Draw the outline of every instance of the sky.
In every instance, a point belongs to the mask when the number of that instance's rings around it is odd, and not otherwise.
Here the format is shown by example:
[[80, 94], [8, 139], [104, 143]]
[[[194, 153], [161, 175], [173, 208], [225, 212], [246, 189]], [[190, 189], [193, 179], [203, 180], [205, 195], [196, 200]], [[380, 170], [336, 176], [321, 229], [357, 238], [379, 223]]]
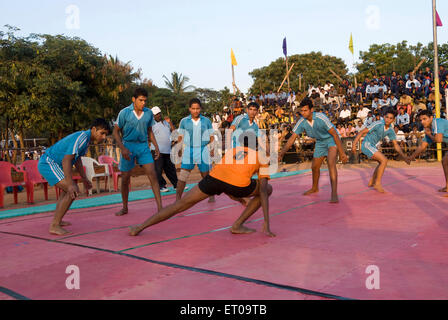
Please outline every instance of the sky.
[[[264, 0], [230, 0], [222, 1], [198, 0], [173, 0], [169, 1], [139, 0], [118, 1], [114, 0], [70, 0], [9, 1], [1, 0], [0, 5], [0, 26], [8, 24], [20, 28], [20, 36], [32, 33], [45, 34], [63, 34], [70, 37], [80, 37], [107, 54], [118, 57], [121, 61], [128, 62], [136, 69], [142, 69], [143, 78], [151, 79], [156, 86], [165, 87], [163, 76], [169, 77], [172, 72], [182, 73], [190, 78], [189, 84], [197, 87], [221, 90], [226, 86], [232, 89], [232, 77], [230, 59], [230, 49], [234, 50], [238, 64], [235, 68], [236, 83], [242, 91], [247, 91], [253, 82], [249, 74], [253, 69], [262, 67], [283, 56], [282, 41], [286, 36], [288, 44], [288, 55], [301, 54], [317, 51], [342, 58], [350, 69], [353, 65], [353, 58], [348, 48], [351, 32], [354, 40], [355, 62], [359, 57], [359, 51], [367, 51], [371, 44], [389, 43], [394, 44], [406, 40], [411, 44], [431, 42], [433, 38], [432, 23], [432, 0], [315, 0], [311, 1], [295, 0], [274, 1]], [[448, 43], [448, 1], [438, 0], [437, 10], [445, 27], [438, 28], [438, 43]]]

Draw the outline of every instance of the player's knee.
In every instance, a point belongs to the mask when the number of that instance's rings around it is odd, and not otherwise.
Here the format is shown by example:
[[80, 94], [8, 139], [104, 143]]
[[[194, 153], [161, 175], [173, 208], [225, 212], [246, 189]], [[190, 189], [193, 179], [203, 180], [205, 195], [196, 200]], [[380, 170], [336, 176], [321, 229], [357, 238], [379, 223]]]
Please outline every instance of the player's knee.
[[178, 180], [183, 182], [187, 182], [187, 181], [189, 177], [191, 172], [187, 170], [183, 169], [181, 169], [181, 171], [179, 175]]
[[273, 192], [273, 187], [269, 184], [268, 183], [267, 191], [269, 196], [271, 196]]

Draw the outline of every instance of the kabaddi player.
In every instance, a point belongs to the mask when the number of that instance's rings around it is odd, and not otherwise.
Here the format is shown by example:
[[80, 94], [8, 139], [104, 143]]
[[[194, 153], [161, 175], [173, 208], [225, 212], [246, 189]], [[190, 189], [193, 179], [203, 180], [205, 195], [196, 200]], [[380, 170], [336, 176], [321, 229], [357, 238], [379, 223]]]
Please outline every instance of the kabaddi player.
[[[249, 234], [257, 231], [243, 225], [261, 206], [264, 214], [264, 221], [263, 232], [270, 237], [276, 236], [270, 231], [269, 214], [269, 196], [272, 194], [273, 188], [268, 182], [269, 176], [269, 169], [268, 165], [260, 164], [260, 159], [257, 150], [257, 143], [252, 144], [256, 147], [251, 146], [251, 142], [256, 140], [255, 135], [246, 134], [241, 136], [239, 143], [243, 142], [242, 146], [229, 149], [224, 156], [221, 164], [216, 164], [209, 174], [200, 183], [187, 193], [184, 198], [165, 208], [140, 225], [130, 227], [130, 236], [136, 236], [145, 229], [168, 219], [179, 213], [187, 210], [196, 204], [211, 196], [218, 195], [224, 193], [233, 199], [251, 198], [241, 215], [233, 224], [230, 231], [234, 234]], [[258, 173], [258, 180], [252, 179], [253, 175]]]
[[312, 100], [306, 97], [299, 106], [299, 111], [302, 117], [294, 127], [292, 135], [284, 147], [279, 155], [279, 161], [281, 161], [286, 153], [294, 143], [300, 134], [305, 131], [307, 136], [316, 140], [315, 148], [312, 163], [312, 177], [313, 181], [312, 188], [304, 193], [304, 195], [310, 195], [318, 192], [319, 188], [320, 168], [325, 158], [327, 158], [328, 165], [332, 190], [330, 203], [338, 203], [337, 184], [337, 170], [336, 166], [337, 160], [337, 155], [339, 152], [339, 158], [344, 164], [349, 160], [343, 149], [341, 140], [336, 129], [329, 119], [323, 114], [319, 112], [314, 112]]
[[[414, 153], [410, 158], [411, 161], [414, 161], [417, 156], [427, 149], [428, 146], [433, 143], [448, 143], [448, 120], [440, 118], [435, 118], [431, 112], [427, 110], [421, 110], [418, 116], [420, 121], [424, 128], [425, 132], [425, 136], [424, 140], [421, 145]], [[448, 192], [448, 151], [443, 158], [442, 165], [444, 172], [446, 182], [445, 187], [441, 188], [438, 192]]]
[[[202, 104], [200, 100], [195, 98], [190, 101], [189, 106], [190, 116], [183, 118], [180, 123], [179, 128], [179, 132], [178, 145], [182, 145], [183, 141], [185, 143], [185, 147], [183, 151], [181, 169], [176, 190], [176, 200], [180, 200], [185, 189], [186, 183], [193, 169], [197, 165], [202, 177], [204, 178], [209, 174], [211, 161], [210, 156], [213, 156], [213, 150], [209, 150], [208, 146], [212, 144], [214, 140], [213, 130], [211, 121], [207, 118], [201, 115]], [[210, 196], [209, 202], [215, 202], [214, 196]]]
[[155, 124], [154, 116], [151, 110], [145, 107], [148, 95], [147, 91], [142, 88], [137, 88], [132, 99], [132, 104], [122, 110], [119, 114], [113, 130], [113, 135], [116, 142], [121, 151], [121, 159], [119, 168], [122, 173], [122, 179], [121, 190], [123, 202], [123, 208], [115, 215], [120, 216], [128, 214], [128, 205], [129, 187], [131, 175], [131, 170], [135, 167], [136, 163], [142, 166], [150, 181], [157, 205], [159, 211], [162, 207], [162, 203], [159, 185], [155, 169], [154, 160], [152, 156], [148, 140], [148, 136], [154, 147], [155, 158], [158, 159], [160, 155], [159, 148], [152, 129]]
[[233, 130], [232, 138], [233, 144], [233, 148], [239, 145], [238, 141], [239, 135], [249, 130], [253, 131], [258, 137], [259, 128], [255, 121], [255, 117], [256, 117], [258, 113], [260, 108], [258, 104], [254, 102], [252, 102], [247, 105], [246, 114], [238, 116], [231, 125], [230, 129]]
[[364, 140], [363, 140], [361, 149], [362, 153], [370, 159], [377, 161], [378, 165], [375, 170], [368, 186], [373, 188], [382, 193], [385, 192], [381, 183], [383, 175], [387, 165], [388, 160], [382, 153], [377, 150], [376, 145], [386, 137], [393, 143], [394, 148], [409, 166], [410, 160], [403, 152], [396, 139], [396, 134], [394, 130], [393, 124], [395, 121], [396, 115], [394, 109], [389, 108], [385, 111], [383, 120], [377, 121], [360, 131], [353, 142], [352, 152], [356, 155], [356, 147], [359, 141], [365, 136]]
[[50, 234], [62, 236], [72, 233], [62, 228], [72, 225], [68, 222], [61, 221], [64, 216], [79, 193], [78, 185], [72, 180], [72, 167], [75, 166], [81, 177], [86, 189], [92, 189], [92, 184], [86, 177], [81, 158], [87, 153], [88, 147], [90, 142], [99, 143], [103, 142], [110, 131], [110, 125], [103, 119], [96, 119], [89, 130], [76, 132], [64, 138], [48, 149], [46, 151], [39, 160], [38, 167], [39, 172], [48, 182], [50, 186], [55, 186], [63, 190], [57, 204], [55, 214], [49, 230]]

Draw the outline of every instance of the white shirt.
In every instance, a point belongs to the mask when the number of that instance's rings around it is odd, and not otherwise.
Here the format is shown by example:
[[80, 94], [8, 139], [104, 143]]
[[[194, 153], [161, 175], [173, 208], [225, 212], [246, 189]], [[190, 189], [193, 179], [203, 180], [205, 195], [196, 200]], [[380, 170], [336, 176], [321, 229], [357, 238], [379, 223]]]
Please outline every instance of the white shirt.
[[361, 119], [365, 119], [367, 117], [370, 110], [366, 107], [364, 107], [364, 108], [358, 111], [357, 117]]
[[[166, 121], [159, 121], [161, 122], [156, 122], [156, 123], [152, 128], [152, 130], [156, 139], [157, 143], [158, 144], [160, 153], [165, 154], [170, 154], [171, 152], [171, 141], [170, 139], [171, 135], [171, 131], [169, 123]], [[155, 150], [154, 146], [151, 143], [151, 150]]]
[[350, 110], [346, 109], [347, 110], [342, 110], [340, 113], [339, 117], [342, 118], [347, 118], [351, 116], [351, 114]]

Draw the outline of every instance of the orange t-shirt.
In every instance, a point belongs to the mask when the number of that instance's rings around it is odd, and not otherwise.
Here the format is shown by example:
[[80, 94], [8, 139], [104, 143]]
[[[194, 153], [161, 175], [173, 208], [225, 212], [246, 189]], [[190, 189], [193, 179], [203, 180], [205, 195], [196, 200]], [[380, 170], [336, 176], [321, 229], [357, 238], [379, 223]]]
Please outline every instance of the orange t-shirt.
[[214, 166], [210, 173], [210, 176], [231, 185], [238, 187], [246, 187], [251, 184], [251, 180], [254, 174], [258, 173], [259, 179], [264, 178], [270, 178], [269, 173], [269, 164], [260, 164], [257, 151], [246, 147], [237, 147], [228, 150], [222, 159], [222, 163]]

